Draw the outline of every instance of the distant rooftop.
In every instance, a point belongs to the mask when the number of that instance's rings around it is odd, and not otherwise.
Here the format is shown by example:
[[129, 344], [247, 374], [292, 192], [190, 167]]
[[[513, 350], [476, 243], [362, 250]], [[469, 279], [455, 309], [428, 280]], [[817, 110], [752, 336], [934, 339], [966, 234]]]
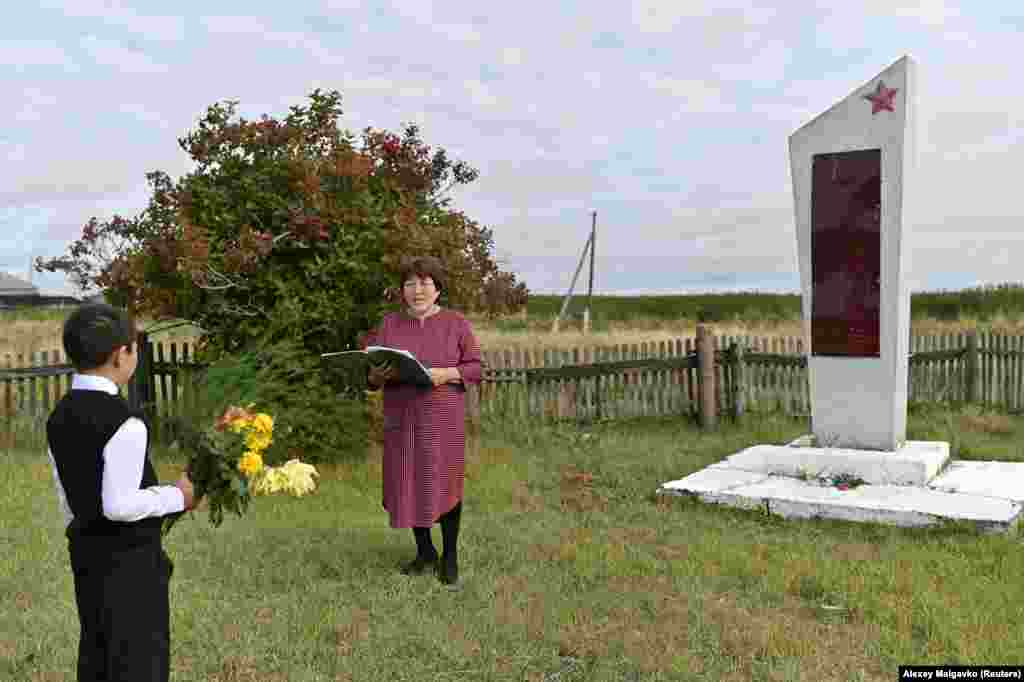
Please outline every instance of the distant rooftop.
[[8, 273], [0, 272], [0, 296], [5, 295], [17, 295], [21, 296], [28, 295], [37, 295], [40, 293], [38, 287], [29, 282]]

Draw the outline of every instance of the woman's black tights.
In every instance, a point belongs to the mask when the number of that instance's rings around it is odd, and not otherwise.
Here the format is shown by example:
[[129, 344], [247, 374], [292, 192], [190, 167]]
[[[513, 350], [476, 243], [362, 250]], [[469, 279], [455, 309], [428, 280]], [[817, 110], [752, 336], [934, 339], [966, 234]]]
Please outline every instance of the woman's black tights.
[[[457, 543], [461, 517], [461, 510], [462, 506], [460, 501], [454, 507], [439, 518], [442, 532], [443, 550], [441, 570], [443, 581], [450, 584], [456, 582], [458, 578], [457, 553]], [[438, 560], [438, 555], [431, 538], [430, 529], [423, 527], [414, 527], [413, 530], [417, 546], [417, 559], [419, 563], [424, 564]]]

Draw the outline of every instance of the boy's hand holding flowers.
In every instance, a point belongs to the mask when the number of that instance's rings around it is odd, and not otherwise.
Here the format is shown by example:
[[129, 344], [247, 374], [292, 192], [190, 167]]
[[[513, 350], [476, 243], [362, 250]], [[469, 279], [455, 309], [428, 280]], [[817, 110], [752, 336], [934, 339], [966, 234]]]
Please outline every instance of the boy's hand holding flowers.
[[187, 511], [194, 509], [198, 503], [195, 497], [193, 482], [188, 477], [187, 473], [183, 473], [175, 485], [182, 491], [184, 499], [184, 510]]
[[[193, 509], [205, 498], [208, 502], [211, 523], [215, 526], [222, 524], [224, 509], [230, 510], [241, 516], [246, 509], [252, 494], [267, 494], [284, 491], [296, 496], [304, 495], [315, 488], [313, 477], [319, 475], [314, 468], [295, 459], [278, 468], [265, 466], [262, 453], [273, 443], [273, 417], [264, 413], [254, 413], [240, 407], [230, 406], [213, 426], [201, 432], [188, 434], [186, 445], [191, 452], [186, 472], [177, 483], [186, 499], [186, 510]], [[163, 532], [167, 533], [181, 515], [176, 513], [165, 522]]]

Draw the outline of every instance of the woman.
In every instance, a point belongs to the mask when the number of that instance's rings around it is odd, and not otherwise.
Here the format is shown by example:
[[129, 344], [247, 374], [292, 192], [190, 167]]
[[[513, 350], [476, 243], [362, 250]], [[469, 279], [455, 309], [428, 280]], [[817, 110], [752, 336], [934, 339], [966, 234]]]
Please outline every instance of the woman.
[[[383, 502], [393, 528], [413, 528], [417, 549], [416, 559], [402, 567], [402, 572], [411, 576], [433, 568], [449, 589], [459, 589], [457, 543], [463, 496], [465, 433], [464, 400], [466, 385], [481, 382], [480, 348], [469, 323], [459, 312], [443, 309], [436, 302], [446, 286], [441, 262], [431, 257], [420, 257], [404, 263], [399, 276], [405, 309], [385, 316], [379, 328], [368, 335], [364, 345], [380, 345], [411, 351], [431, 372], [433, 388], [394, 384], [396, 369], [385, 367], [370, 367], [367, 378], [371, 389], [384, 388]], [[431, 538], [431, 527], [439, 520], [442, 529], [443, 555], [439, 558]]]

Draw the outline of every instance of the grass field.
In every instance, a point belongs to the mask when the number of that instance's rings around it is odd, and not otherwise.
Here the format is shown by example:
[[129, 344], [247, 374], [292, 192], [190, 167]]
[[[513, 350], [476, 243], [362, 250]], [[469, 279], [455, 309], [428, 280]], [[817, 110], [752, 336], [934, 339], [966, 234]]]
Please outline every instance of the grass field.
[[[395, 568], [415, 551], [410, 531], [390, 529], [380, 503], [381, 453], [372, 449], [366, 461], [325, 468], [319, 490], [309, 498], [257, 499], [249, 516], [210, 529], [202, 512], [176, 526], [165, 545], [176, 566], [171, 585], [173, 679], [182, 682], [389, 680], [607, 680], [893, 680], [899, 663], [1024, 663], [1024, 582], [1024, 558], [1017, 536], [977, 536], [961, 529], [917, 530], [836, 522], [792, 522], [652, 495], [658, 484], [684, 476], [754, 443], [783, 443], [805, 432], [806, 425], [777, 416], [751, 415], [739, 424], [723, 423], [717, 432], [702, 432], [684, 420], [647, 419], [581, 428], [493, 423], [469, 440], [461, 549], [464, 592], [451, 594], [430, 577], [404, 578]], [[40, 452], [11, 452], [0, 467], [0, 672], [0, 680], [72, 680], [78, 631], [70, 573], [50, 472]], [[957, 440], [956, 457], [1024, 461], [1024, 419], [979, 410], [912, 409], [908, 438]], [[172, 480], [182, 466], [173, 451], [154, 452], [161, 480]]]

